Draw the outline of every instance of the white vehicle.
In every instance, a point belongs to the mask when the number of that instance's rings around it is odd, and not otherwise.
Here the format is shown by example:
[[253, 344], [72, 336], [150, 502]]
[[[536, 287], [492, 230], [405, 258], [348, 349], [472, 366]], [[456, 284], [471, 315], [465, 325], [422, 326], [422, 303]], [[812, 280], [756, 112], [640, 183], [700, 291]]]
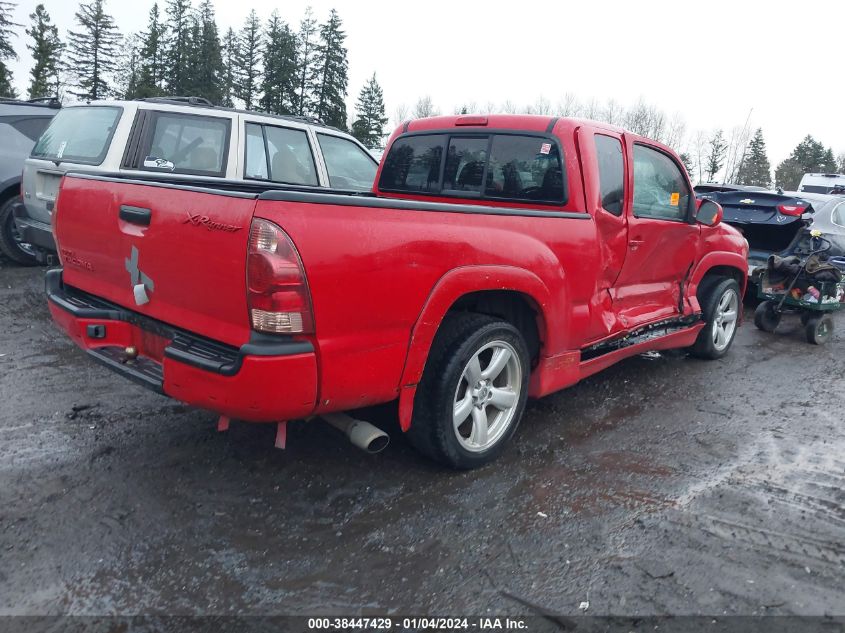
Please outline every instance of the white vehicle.
[[821, 173], [808, 173], [803, 176], [798, 189], [799, 192], [803, 192], [829, 194], [836, 188], [845, 190], [845, 174]]
[[61, 178], [68, 171], [106, 173], [139, 180], [174, 179], [225, 188], [235, 181], [241, 190], [245, 183], [256, 182], [265, 190], [267, 181], [279, 184], [279, 188], [308, 190], [327, 188], [365, 192], [372, 189], [378, 163], [359, 142], [348, 134], [310, 118], [277, 115], [218, 107], [203, 99], [187, 98], [159, 98], [130, 101], [100, 101], [63, 108], [37, 142], [24, 166], [22, 183], [23, 203], [15, 209], [15, 221], [22, 240], [36, 247], [41, 260], [56, 250], [51, 230], [51, 216]]

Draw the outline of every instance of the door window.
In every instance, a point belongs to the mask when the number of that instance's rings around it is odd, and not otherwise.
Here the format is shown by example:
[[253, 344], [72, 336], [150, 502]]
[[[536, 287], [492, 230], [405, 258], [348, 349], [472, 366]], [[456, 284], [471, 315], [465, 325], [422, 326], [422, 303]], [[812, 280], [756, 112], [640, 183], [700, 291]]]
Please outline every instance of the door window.
[[268, 164], [263, 132], [261, 126], [256, 124], [246, 123], [246, 138], [245, 178], [254, 179], [268, 179]]
[[225, 163], [228, 151], [230, 120], [222, 118], [174, 113], [155, 112], [152, 124], [152, 133], [143, 156], [141, 168], [178, 173], [219, 176], [225, 175]]
[[377, 168], [377, 164], [374, 159], [355, 143], [344, 138], [326, 134], [318, 134], [317, 136], [325, 161], [331, 187], [364, 191], [371, 191]]
[[624, 165], [622, 144], [619, 139], [601, 134], [595, 134], [595, 140], [597, 161], [600, 180], [600, 187], [601, 205], [603, 209], [616, 216], [621, 216], [623, 211], [624, 191]]
[[636, 143], [633, 150], [634, 170], [634, 190], [633, 211], [635, 216], [674, 220], [686, 220], [689, 208], [690, 194], [688, 184], [679, 166], [667, 155], [655, 149]]
[[268, 125], [263, 127], [266, 137], [266, 143], [269, 161], [270, 179], [275, 182], [302, 185], [315, 186], [319, 185], [313, 156], [306, 132], [302, 130]]

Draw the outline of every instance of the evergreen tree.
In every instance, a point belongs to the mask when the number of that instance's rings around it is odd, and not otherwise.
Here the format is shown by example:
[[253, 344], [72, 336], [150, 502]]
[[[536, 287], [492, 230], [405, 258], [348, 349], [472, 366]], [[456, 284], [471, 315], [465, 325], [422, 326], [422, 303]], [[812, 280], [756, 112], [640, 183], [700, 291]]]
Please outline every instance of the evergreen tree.
[[166, 28], [161, 19], [158, 3], [154, 3], [149, 13], [149, 19], [147, 31], [141, 36], [140, 63], [139, 76], [136, 91], [136, 98], [143, 98], [159, 96], [164, 94], [164, 89], [166, 62], [166, 52], [165, 48]]
[[693, 175], [694, 171], [693, 162], [692, 158], [689, 153], [685, 152], [681, 152], [679, 156], [691, 180], [693, 179]]
[[12, 21], [12, 11], [15, 5], [13, 3], [0, 0], [0, 97], [17, 98], [17, 93], [12, 84], [13, 76], [11, 71], [5, 63], [9, 60], [17, 60], [18, 57], [11, 43], [14, 26], [20, 26]]
[[763, 186], [761, 187], [771, 188], [771, 168], [766, 151], [766, 147], [761, 128], [758, 128], [749, 144], [739, 168], [736, 179], [737, 184], [746, 185]]
[[287, 23], [280, 19], [278, 13], [274, 11], [267, 23], [263, 53], [262, 97], [259, 105], [265, 111], [277, 114], [294, 114], [297, 103], [296, 80], [297, 75], [296, 52], [296, 37]]
[[726, 153], [727, 146], [724, 140], [723, 133], [721, 128], [714, 133], [709, 142], [709, 152], [706, 159], [706, 176], [707, 182], [713, 182], [723, 165]]
[[222, 44], [221, 98], [220, 104], [226, 107], [233, 107], [236, 88], [237, 70], [238, 59], [240, 54], [238, 38], [231, 26], [227, 31]]
[[336, 10], [332, 9], [328, 21], [320, 27], [320, 39], [316, 47], [315, 66], [318, 70], [317, 82], [315, 86], [315, 115], [326, 123], [341, 129], [346, 129], [347, 116], [345, 100], [347, 95], [348, 71], [347, 50], [344, 45], [346, 35], [342, 29], [342, 22]]
[[196, 94], [209, 99], [212, 103], [219, 104], [223, 99], [222, 74], [221, 70], [223, 66], [222, 49], [218, 32], [212, 0], [204, 0], [199, 6], [198, 15], [199, 29], [193, 48], [198, 54], [198, 62], [196, 67], [194, 79], [196, 87]]
[[69, 91], [80, 99], [93, 100], [107, 98], [114, 93], [111, 76], [117, 65], [118, 55], [118, 47], [121, 37], [112, 17], [105, 12], [105, 0], [93, 0], [88, 4], [81, 4], [75, 18], [81, 30], [69, 32], [68, 39], [67, 70], [71, 78], [71, 84], [76, 90]]
[[239, 54], [237, 58], [236, 89], [235, 95], [243, 101], [246, 109], [252, 109], [257, 104], [260, 86], [261, 25], [255, 10], [252, 10], [248, 16], [239, 36]]
[[166, 28], [167, 35], [165, 47], [166, 64], [164, 74], [166, 91], [172, 95], [185, 95], [190, 82], [188, 59], [190, 55], [190, 39], [192, 23], [190, 11], [191, 7], [190, 0], [168, 0], [166, 8], [167, 19]]
[[356, 119], [352, 125], [352, 134], [366, 147], [372, 149], [381, 147], [384, 136], [384, 127], [388, 120], [386, 116], [382, 89], [378, 83], [374, 72], [372, 78], [368, 80], [361, 90], [356, 105]]
[[59, 67], [61, 53], [63, 46], [59, 38], [57, 27], [53, 24], [43, 4], [38, 4], [34, 13], [29, 15], [33, 25], [25, 31], [33, 40], [27, 46], [32, 53], [33, 61], [33, 66], [30, 72], [31, 77], [28, 93], [29, 99], [48, 96], [59, 96]]
[[116, 75], [116, 82], [117, 86], [116, 93], [120, 98], [128, 100], [138, 98], [138, 93], [141, 77], [142, 66], [141, 59], [141, 53], [143, 46], [143, 38], [136, 33], [124, 38], [121, 49], [122, 49]]
[[775, 172], [776, 185], [785, 190], [795, 190], [799, 185], [801, 179], [805, 173], [835, 172], [837, 167], [836, 160], [832, 149], [825, 149], [822, 143], [814, 139], [811, 135], [807, 135], [796, 147], [788, 158], [779, 164]]
[[317, 28], [311, 7], [309, 6], [301, 23], [297, 39], [297, 59], [298, 67], [296, 115], [309, 115], [313, 113], [315, 106], [313, 92], [318, 70], [315, 66], [316, 58], [316, 38]]

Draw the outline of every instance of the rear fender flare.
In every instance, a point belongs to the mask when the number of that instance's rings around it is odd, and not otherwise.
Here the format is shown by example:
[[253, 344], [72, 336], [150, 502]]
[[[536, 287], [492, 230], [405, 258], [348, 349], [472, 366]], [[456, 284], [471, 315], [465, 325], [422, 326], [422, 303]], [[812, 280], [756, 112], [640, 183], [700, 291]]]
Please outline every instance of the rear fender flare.
[[[453, 269], [444, 275], [433, 288], [412, 329], [408, 350], [400, 384], [400, 395], [399, 410], [402, 429], [407, 430], [410, 426], [415, 391], [422, 374], [435, 336], [447, 312], [463, 295], [488, 290], [503, 290], [519, 292], [531, 299], [538, 311], [538, 328], [542, 349], [556, 349], [557, 343], [555, 332], [565, 332], [568, 319], [560, 308], [566, 305], [565, 298], [557, 295], [552, 302], [552, 294], [542, 280], [532, 272], [518, 267], [489, 265], [491, 266], [470, 266]], [[549, 328], [550, 323], [554, 324], [554, 329]]]

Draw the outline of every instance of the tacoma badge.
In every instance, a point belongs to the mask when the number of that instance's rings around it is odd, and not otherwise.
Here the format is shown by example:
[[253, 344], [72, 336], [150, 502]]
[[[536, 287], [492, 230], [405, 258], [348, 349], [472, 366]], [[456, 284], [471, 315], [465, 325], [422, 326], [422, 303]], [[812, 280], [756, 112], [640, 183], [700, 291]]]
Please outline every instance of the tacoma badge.
[[133, 289], [134, 298], [137, 305], [143, 305], [149, 302], [148, 292], [154, 291], [154, 281], [141, 271], [138, 266], [139, 252], [136, 246], [132, 246], [130, 258], [125, 258], [125, 267], [130, 276], [130, 283]]

